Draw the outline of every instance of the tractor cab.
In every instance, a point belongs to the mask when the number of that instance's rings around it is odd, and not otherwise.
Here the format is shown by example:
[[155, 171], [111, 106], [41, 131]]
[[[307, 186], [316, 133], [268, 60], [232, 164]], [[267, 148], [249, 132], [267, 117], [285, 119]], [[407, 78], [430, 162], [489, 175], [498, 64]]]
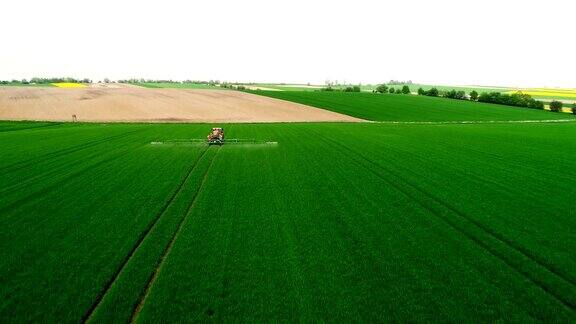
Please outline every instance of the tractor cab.
[[207, 137], [207, 141], [209, 145], [220, 145], [224, 144], [225, 137], [224, 136], [224, 129], [219, 127], [214, 127], [216, 128], [212, 128], [211, 132], [209, 133]]

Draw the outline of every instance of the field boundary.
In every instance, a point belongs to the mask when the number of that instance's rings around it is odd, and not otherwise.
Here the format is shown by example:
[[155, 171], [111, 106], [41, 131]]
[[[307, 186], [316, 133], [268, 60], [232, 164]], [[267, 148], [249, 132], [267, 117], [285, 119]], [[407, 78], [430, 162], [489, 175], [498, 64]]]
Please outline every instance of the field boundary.
[[169, 243], [165, 249], [162, 255], [159, 263], [149, 280], [141, 296], [138, 304], [132, 314], [129, 322], [134, 324], [149, 295], [150, 291], [163, 267], [165, 261], [171, 251], [173, 246], [185, 223], [195, 206], [199, 195], [202, 190], [218, 154], [221, 149], [221, 146], [219, 146], [209, 165], [195, 194], [190, 205], [188, 207], [184, 216], [180, 222]]
[[37, 126], [33, 126], [16, 128], [9, 129], [11, 128], [5, 129], [0, 129], [0, 133], [17, 132], [15, 131], [28, 130], [41, 129], [49, 127], [53, 127], [62, 125], [64, 123], [54, 122], [53, 123], [45, 124]]
[[167, 210], [174, 201], [197, 166], [198, 163], [208, 150], [204, 149], [192, 166], [188, 171], [185, 177], [181, 180], [176, 189], [167, 201], [158, 212], [150, 225], [138, 239], [128, 255], [114, 274], [97, 297], [92, 305], [81, 319], [82, 324], [89, 321], [91, 317], [119, 276], [140, 247], [148, 235], [154, 228]]

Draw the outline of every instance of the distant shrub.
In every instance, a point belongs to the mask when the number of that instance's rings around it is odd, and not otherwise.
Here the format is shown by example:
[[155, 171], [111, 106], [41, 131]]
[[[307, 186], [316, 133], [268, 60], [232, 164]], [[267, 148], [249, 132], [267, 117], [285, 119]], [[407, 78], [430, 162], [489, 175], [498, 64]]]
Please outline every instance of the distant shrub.
[[388, 91], [390, 92], [388, 93], [395, 93], [395, 89], [392, 87], [390, 87]]
[[478, 95], [479, 95], [477, 91], [476, 90], [472, 90], [469, 95], [470, 96], [470, 100], [474, 101], [478, 100]]
[[395, 91], [395, 94], [402, 94], [402, 90], [399, 88], [398, 87]]
[[562, 112], [563, 103], [560, 101], [553, 100], [550, 104], [549, 106], [551, 111], [554, 112]]
[[323, 91], [334, 91], [334, 89], [330, 86], [326, 86], [328, 87], [324, 87], [319, 90]]
[[353, 92], [361, 92], [361, 90], [360, 86], [353, 86]]
[[380, 85], [378, 85], [376, 89], [376, 92], [381, 93], [387, 93], [388, 89], [388, 87], [386, 85], [382, 84]]
[[402, 88], [401, 92], [404, 94], [410, 94], [410, 90], [409, 86], [405, 85]]
[[423, 88], [419, 87], [417, 91], [418, 95], [425, 95], [425, 90], [424, 92]]
[[576, 103], [574, 103], [571, 108], [571, 110], [572, 114], [576, 115]]

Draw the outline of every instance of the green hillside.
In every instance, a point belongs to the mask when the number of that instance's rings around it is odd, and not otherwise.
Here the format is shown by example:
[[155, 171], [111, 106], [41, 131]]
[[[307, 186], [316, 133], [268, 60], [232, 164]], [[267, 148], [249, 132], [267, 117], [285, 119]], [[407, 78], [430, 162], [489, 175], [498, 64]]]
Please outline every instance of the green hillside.
[[568, 114], [560, 114], [539, 110], [467, 101], [433, 97], [389, 94], [331, 92], [276, 91], [256, 91], [252, 93], [305, 104], [373, 121], [471, 121], [516, 120], [570, 119], [575, 117]]

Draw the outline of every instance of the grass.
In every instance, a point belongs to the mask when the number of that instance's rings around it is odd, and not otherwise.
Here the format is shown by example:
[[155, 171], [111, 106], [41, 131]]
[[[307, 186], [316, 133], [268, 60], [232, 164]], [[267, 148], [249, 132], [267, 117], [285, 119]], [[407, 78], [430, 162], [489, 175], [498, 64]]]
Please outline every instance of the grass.
[[[576, 156], [576, 123], [542, 124], [411, 125], [405, 124], [352, 123], [224, 125], [230, 137], [277, 140], [279, 145], [206, 147], [201, 145], [150, 145], [151, 141], [181, 138], [203, 138], [212, 125], [160, 124], [67, 124], [0, 122], [0, 319], [16, 322], [105, 322], [134, 320], [143, 322], [210, 321], [329, 321], [333, 322], [418, 321], [534, 321], [573, 322], [576, 318], [576, 244], [573, 196], [576, 171], [572, 166]], [[452, 110], [430, 108], [424, 112], [426, 119], [458, 119], [462, 116]], [[522, 114], [554, 115], [527, 110], [509, 110], [504, 117], [498, 107], [492, 107], [495, 116], [507, 119]], [[360, 107], [372, 107], [371, 98], [393, 102], [398, 96], [360, 97]], [[363, 112], [387, 121], [389, 112], [378, 115], [375, 107]], [[412, 120], [412, 108], [406, 104], [402, 120]]]
[[295, 92], [273, 91], [257, 91], [253, 93], [271, 97], [305, 104], [369, 120], [379, 121], [483, 121], [561, 119], [574, 118], [567, 114], [554, 114], [546, 111], [466, 101], [432, 97], [394, 94], [352, 93], [336, 92]]
[[148, 88], [167, 88], [188, 89], [221, 89], [220, 87], [216, 87], [208, 84], [188, 83], [148, 83], [145, 82], [141, 83], [133, 83], [136, 85]]
[[0, 84], [0, 87], [54, 87], [54, 85], [50, 83], [38, 83], [40, 84], [33, 83], [29, 83], [25, 84], [21, 83], [8, 83], [4, 84]]

